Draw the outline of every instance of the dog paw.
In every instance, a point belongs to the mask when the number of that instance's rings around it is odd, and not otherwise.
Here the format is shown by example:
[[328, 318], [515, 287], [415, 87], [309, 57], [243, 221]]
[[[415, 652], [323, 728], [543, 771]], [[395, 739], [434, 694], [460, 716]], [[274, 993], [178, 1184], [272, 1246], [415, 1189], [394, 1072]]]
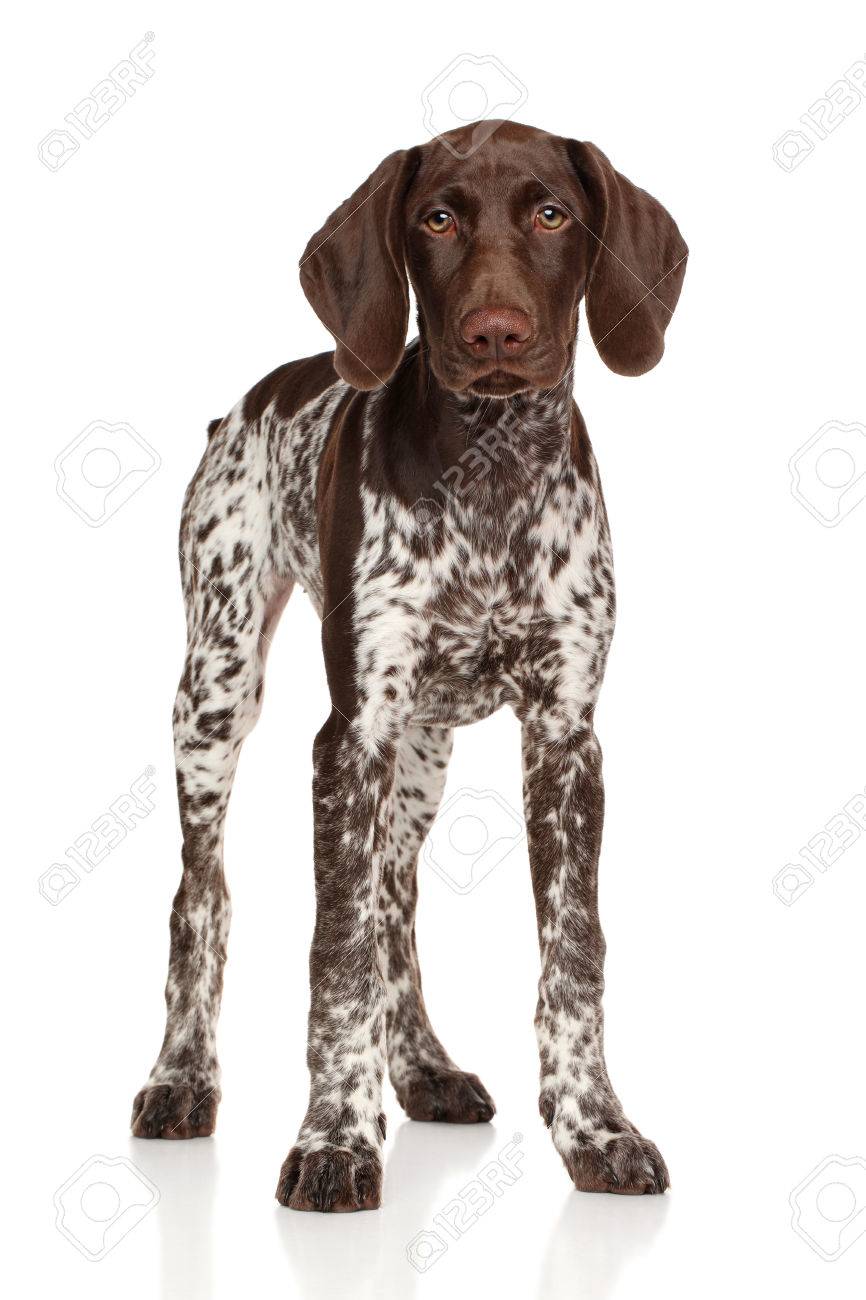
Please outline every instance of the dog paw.
[[282, 1166], [275, 1196], [281, 1205], [297, 1210], [327, 1212], [348, 1212], [378, 1208], [381, 1203], [382, 1167], [379, 1156], [372, 1148], [364, 1146], [353, 1149], [338, 1147], [324, 1147], [309, 1151], [297, 1145], [290, 1152]]
[[476, 1123], [489, 1121], [495, 1113], [494, 1102], [477, 1076], [456, 1070], [435, 1070], [429, 1069], [413, 1075], [397, 1089], [398, 1100], [409, 1118], [418, 1121], [432, 1121], [452, 1123]]
[[656, 1145], [636, 1132], [628, 1131], [606, 1137], [598, 1132], [582, 1140], [579, 1134], [577, 1145], [560, 1153], [577, 1190], [629, 1195], [662, 1194], [670, 1185], [667, 1167]]
[[138, 1093], [133, 1104], [131, 1123], [133, 1136], [144, 1138], [184, 1139], [209, 1136], [214, 1132], [220, 1093], [216, 1086], [209, 1089], [183, 1084], [147, 1086]]

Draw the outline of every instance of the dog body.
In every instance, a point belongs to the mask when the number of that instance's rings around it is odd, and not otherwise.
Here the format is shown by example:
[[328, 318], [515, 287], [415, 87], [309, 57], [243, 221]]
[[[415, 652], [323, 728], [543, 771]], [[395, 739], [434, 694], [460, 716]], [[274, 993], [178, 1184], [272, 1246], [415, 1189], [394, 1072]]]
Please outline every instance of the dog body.
[[[277, 1199], [297, 1209], [366, 1209], [380, 1203], [382, 1139], [381, 1084], [386, 1061], [400, 1103], [412, 1118], [469, 1123], [491, 1118], [494, 1104], [476, 1076], [458, 1070], [432, 1029], [424, 1006], [414, 936], [417, 855], [442, 797], [453, 729], [510, 704], [522, 722], [525, 805], [542, 962], [536, 1022], [541, 1056], [541, 1111], [576, 1186], [591, 1190], [664, 1191], [668, 1175], [659, 1152], [625, 1118], [605, 1071], [602, 1037], [603, 942], [596, 909], [603, 794], [593, 715], [614, 623], [614, 587], [607, 520], [594, 457], [571, 392], [578, 303], [586, 293], [591, 332], [606, 362], [623, 373], [640, 373], [658, 360], [684, 271], [685, 247], [669, 215], [590, 147], [509, 123], [459, 163], [443, 142], [392, 155], [311, 240], [300, 271], [306, 294], [336, 339], [336, 351], [284, 366], [262, 381], [215, 428], [185, 501], [180, 545], [190, 647], [174, 713], [184, 872], [173, 910], [166, 1037], [158, 1061], [132, 1112], [138, 1136], [191, 1136], [213, 1132], [219, 1084], [215, 1037], [230, 912], [222, 862], [222, 828], [239, 751], [261, 708], [265, 656], [273, 629], [296, 581], [305, 587], [322, 619], [322, 642], [332, 707], [313, 747], [317, 920], [311, 953], [310, 1102], [298, 1139], [282, 1168]], [[419, 303], [419, 340], [403, 351], [408, 313], [407, 269]], [[457, 145], [472, 138], [468, 128], [450, 138]]]

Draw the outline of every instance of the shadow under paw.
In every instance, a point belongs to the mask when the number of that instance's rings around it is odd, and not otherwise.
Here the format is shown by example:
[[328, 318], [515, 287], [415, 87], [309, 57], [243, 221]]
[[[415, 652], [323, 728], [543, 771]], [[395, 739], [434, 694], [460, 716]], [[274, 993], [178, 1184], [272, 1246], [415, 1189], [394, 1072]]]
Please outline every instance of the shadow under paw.
[[299, 1146], [291, 1150], [282, 1167], [275, 1197], [281, 1205], [300, 1211], [347, 1212], [375, 1209], [381, 1205], [382, 1167], [378, 1155], [371, 1149], [366, 1148], [358, 1152], [343, 1148], [328, 1147], [306, 1152]]
[[424, 1070], [396, 1089], [399, 1102], [411, 1120], [456, 1123], [477, 1123], [489, 1121], [495, 1113], [495, 1105], [487, 1090], [476, 1075], [455, 1070]]
[[143, 1138], [183, 1139], [209, 1136], [214, 1132], [220, 1095], [218, 1087], [207, 1090], [197, 1090], [186, 1084], [148, 1086], [141, 1090], [134, 1100], [131, 1120], [132, 1136]]

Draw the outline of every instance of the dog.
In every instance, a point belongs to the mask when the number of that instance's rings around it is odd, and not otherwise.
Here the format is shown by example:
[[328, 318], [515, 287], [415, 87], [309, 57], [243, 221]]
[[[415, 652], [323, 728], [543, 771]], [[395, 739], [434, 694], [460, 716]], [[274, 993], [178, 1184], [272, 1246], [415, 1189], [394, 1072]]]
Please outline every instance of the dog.
[[[596, 146], [504, 121], [477, 147], [476, 124], [387, 157], [311, 239], [299, 264], [302, 290], [334, 340], [334, 351], [284, 365], [258, 383], [226, 417], [212, 423], [206, 451], [185, 497], [179, 538], [189, 643], [173, 716], [184, 872], [171, 914], [166, 1034], [157, 1062], [133, 1105], [132, 1130], [140, 1138], [186, 1138], [213, 1133], [220, 1092], [215, 1038], [231, 909], [223, 868], [223, 825], [241, 744], [260, 714], [267, 647], [295, 582], [301, 582], [319, 612], [331, 711], [314, 742], [316, 919], [310, 959], [309, 1107], [278, 1179], [277, 1200], [297, 1210], [350, 1211], [380, 1205], [385, 1125], [380, 1092], [386, 1062], [400, 1104], [411, 1119], [463, 1123], [487, 1122], [495, 1107], [480, 1078], [457, 1067], [433, 1030], [424, 1005], [414, 934], [417, 856], [443, 793], [453, 730], [510, 704], [522, 724], [525, 812], [541, 957], [536, 1023], [541, 1063], [540, 1112], [577, 1189], [635, 1194], [664, 1192], [670, 1182], [660, 1151], [627, 1120], [604, 1067], [602, 1006], [604, 943], [598, 919], [597, 874], [603, 814], [601, 757], [592, 719], [614, 625], [614, 583], [607, 517], [595, 461], [572, 391], [579, 304], [583, 298], [593, 342], [609, 369], [631, 377], [656, 366], [682, 285], [688, 249], [663, 206], [619, 173]], [[417, 300], [419, 338], [406, 348], [411, 284]]]

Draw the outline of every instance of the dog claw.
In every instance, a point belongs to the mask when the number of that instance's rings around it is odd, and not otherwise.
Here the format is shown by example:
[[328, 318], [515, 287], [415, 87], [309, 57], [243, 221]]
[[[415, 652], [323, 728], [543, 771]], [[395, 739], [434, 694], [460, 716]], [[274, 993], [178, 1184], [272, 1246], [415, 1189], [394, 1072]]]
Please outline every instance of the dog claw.
[[378, 1155], [370, 1149], [357, 1153], [345, 1148], [321, 1148], [307, 1153], [301, 1147], [294, 1147], [282, 1166], [275, 1197], [281, 1205], [297, 1210], [331, 1213], [359, 1211], [378, 1208], [381, 1203], [382, 1168]]
[[220, 1093], [216, 1086], [208, 1090], [196, 1089], [186, 1084], [147, 1086], [139, 1092], [134, 1100], [131, 1119], [132, 1135], [143, 1138], [183, 1139], [208, 1136], [214, 1132]]

